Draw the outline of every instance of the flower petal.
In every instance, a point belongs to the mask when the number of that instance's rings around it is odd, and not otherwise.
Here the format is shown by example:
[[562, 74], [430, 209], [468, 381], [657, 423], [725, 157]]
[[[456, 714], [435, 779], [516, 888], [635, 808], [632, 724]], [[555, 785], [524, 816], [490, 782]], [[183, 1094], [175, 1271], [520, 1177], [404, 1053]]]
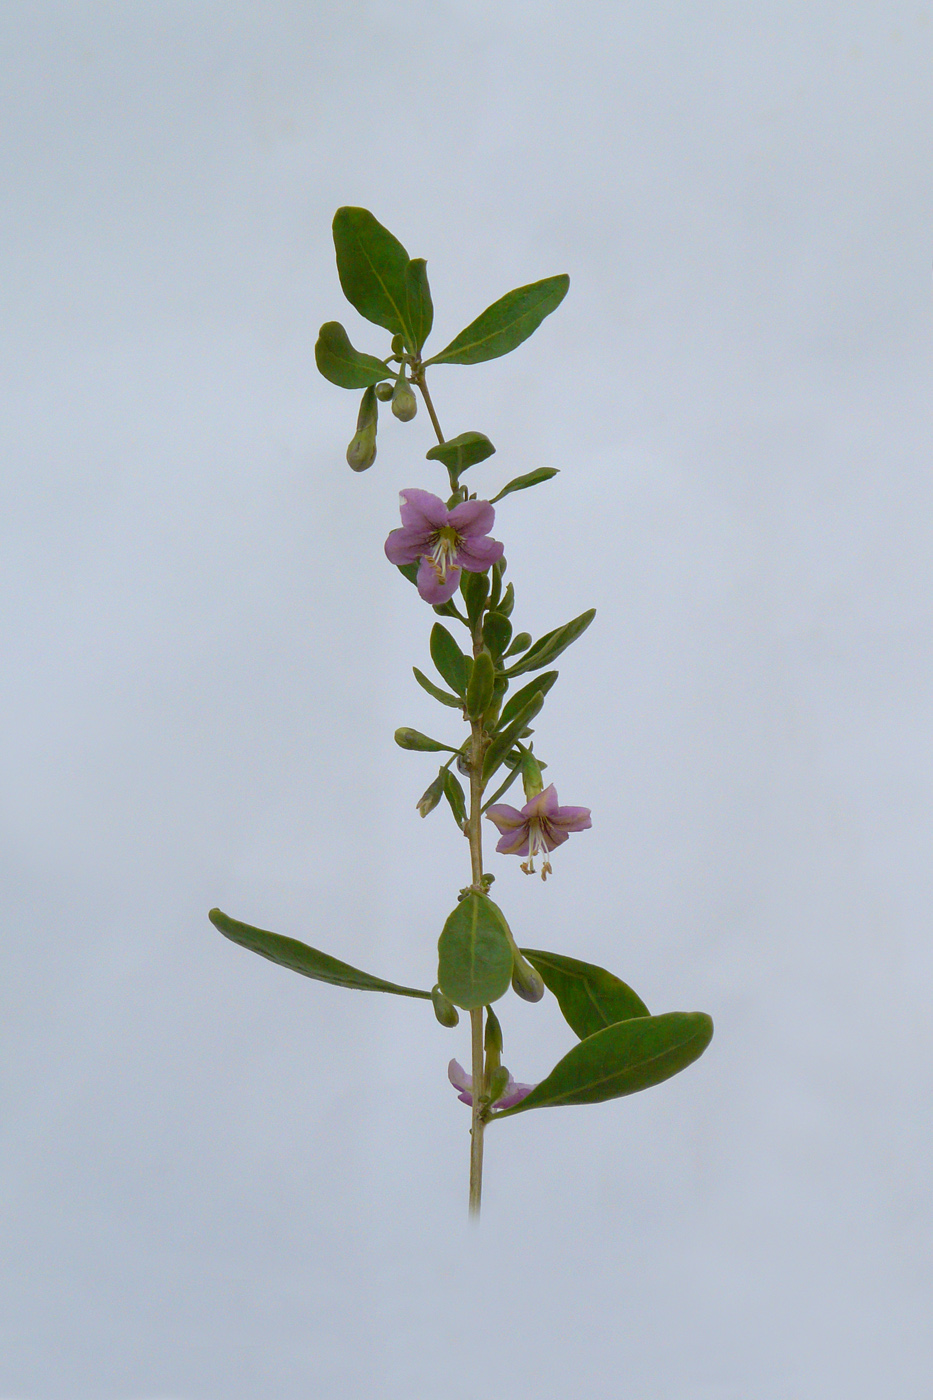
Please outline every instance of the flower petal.
[[497, 827], [501, 833], [512, 831], [526, 824], [526, 819], [523, 813], [508, 804], [496, 804], [488, 808], [485, 814]]
[[533, 1085], [516, 1083], [510, 1074], [508, 1084], [504, 1093], [496, 1102], [493, 1107], [494, 1112], [508, 1108], [521, 1101], [537, 1086]]
[[494, 525], [495, 515], [494, 507], [487, 501], [473, 500], [460, 503], [449, 512], [446, 523], [450, 524], [461, 538], [471, 539], [488, 535]]
[[592, 824], [590, 809], [579, 807], [571, 807], [559, 807], [556, 812], [549, 814], [546, 820], [550, 826], [563, 831], [580, 831], [591, 828]]
[[458, 565], [472, 572], [483, 572], [502, 557], [505, 548], [501, 542], [483, 537], [468, 539], [461, 538], [458, 544], [456, 557]]
[[527, 856], [529, 852], [530, 842], [529, 828], [527, 823], [523, 823], [521, 827], [516, 831], [505, 834], [501, 837], [496, 846], [497, 853]]
[[453, 1087], [458, 1091], [458, 1096], [462, 1102], [472, 1105], [472, 1089], [473, 1085], [472, 1076], [468, 1074], [455, 1058], [450, 1060], [448, 1067], [448, 1078]]
[[427, 531], [433, 533], [447, 525], [449, 513], [445, 504], [440, 498], [428, 492], [415, 488], [408, 488], [399, 493], [400, 513], [403, 526]]
[[430, 556], [424, 555], [417, 576], [417, 587], [422, 598], [434, 606], [448, 601], [458, 588], [461, 570], [455, 566], [448, 566], [444, 583], [439, 581], [437, 573]]
[[391, 531], [385, 542], [385, 553], [390, 562], [396, 565], [400, 565], [413, 562], [427, 552], [430, 548], [431, 532], [410, 527], [403, 527]]

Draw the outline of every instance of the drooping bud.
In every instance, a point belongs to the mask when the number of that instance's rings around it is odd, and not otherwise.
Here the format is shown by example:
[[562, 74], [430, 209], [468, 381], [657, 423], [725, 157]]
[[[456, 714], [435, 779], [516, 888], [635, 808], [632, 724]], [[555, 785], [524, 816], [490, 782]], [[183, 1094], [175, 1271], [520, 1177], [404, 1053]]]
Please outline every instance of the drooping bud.
[[441, 1025], [447, 1028], [455, 1028], [459, 1023], [459, 1014], [456, 1008], [440, 989], [439, 985], [435, 985], [432, 991], [432, 1002], [436, 1018]]
[[521, 766], [521, 773], [526, 799], [529, 801], [543, 791], [544, 785], [540, 765], [529, 748], [522, 751]]
[[484, 1033], [485, 1071], [487, 1076], [500, 1065], [503, 1045], [501, 1026], [497, 1017], [491, 1007], [486, 1007], [487, 1017]]
[[387, 382], [381, 382], [375, 386], [375, 390], [377, 399], [383, 402], [389, 401], [392, 397], [394, 392], [394, 384]]
[[545, 988], [543, 980], [540, 975], [524, 958], [518, 950], [514, 948], [513, 959], [512, 988], [519, 997], [529, 1002], [535, 1003], [541, 1000], [544, 994]]
[[406, 422], [414, 418], [417, 411], [417, 401], [414, 393], [408, 381], [401, 374], [396, 383], [392, 397], [391, 408], [395, 417], [401, 421]]
[[401, 334], [397, 333], [393, 335], [391, 342], [391, 350], [394, 355], [399, 356], [404, 353], [404, 340]]
[[371, 385], [364, 391], [358, 416], [357, 431], [347, 450], [347, 461], [352, 470], [359, 472], [364, 471], [372, 465], [376, 456], [376, 437], [378, 410], [375, 387]]
[[422, 818], [426, 817], [438, 804], [444, 794], [447, 770], [442, 767], [438, 775], [416, 804], [417, 810]]

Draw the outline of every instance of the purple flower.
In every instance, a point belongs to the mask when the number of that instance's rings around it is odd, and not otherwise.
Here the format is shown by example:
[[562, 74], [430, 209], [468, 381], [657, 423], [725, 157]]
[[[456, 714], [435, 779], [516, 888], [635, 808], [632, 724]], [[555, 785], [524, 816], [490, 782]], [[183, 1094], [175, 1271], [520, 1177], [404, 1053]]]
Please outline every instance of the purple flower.
[[441, 498], [422, 490], [410, 489], [400, 492], [400, 511], [403, 527], [390, 532], [385, 544], [385, 553], [392, 564], [401, 565], [421, 560], [416, 583], [421, 597], [432, 604], [440, 604], [449, 600], [458, 587], [462, 568], [472, 572], [484, 572], [503, 555], [503, 544], [486, 537], [494, 525], [495, 514], [493, 506], [485, 501], [473, 500], [462, 502], [449, 511]]
[[[473, 1080], [456, 1059], [451, 1059], [448, 1068], [448, 1077], [454, 1088], [458, 1090], [458, 1097], [460, 1101], [472, 1106], [473, 1100]], [[516, 1083], [510, 1073], [507, 1086], [502, 1096], [493, 1104], [493, 1112], [510, 1107], [524, 1099], [536, 1086]]]
[[567, 840], [570, 832], [591, 828], [590, 809], [579, 807], [560, 807], [553, 783], [530, 799], [520, 811], [507, 804], [492, 805], [485, 813], [502, 834], [496, 848], [499, 853], [527, 856], [528, 860], [520, 868], [527, 874], [534, 873], [534, 857], [541, 853], [545, 856], [541, 869], [542, 881], [552, 870], [546, 855]]

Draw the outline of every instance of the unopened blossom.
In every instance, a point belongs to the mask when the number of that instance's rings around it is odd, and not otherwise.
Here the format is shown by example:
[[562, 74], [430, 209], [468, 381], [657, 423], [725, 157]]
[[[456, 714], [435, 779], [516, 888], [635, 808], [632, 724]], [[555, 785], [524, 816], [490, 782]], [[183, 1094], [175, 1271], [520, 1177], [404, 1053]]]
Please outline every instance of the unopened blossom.
[[484, 572], [503, 555], [503, 544], [487, 537], [494, 524], [495, 512], [490, 502], [475, 500], [462, 502], [449, 510], [439, 497], [419, 489], [407, 489], [400, 492], [400, 510], [402, 527], [391, 532], [385, 542], [385, 553], [392, 564], [402, 565], [420, 561], [416, 584], [423, 599], [432, 604], [441, 604], [449, 600], [459, 585], [461, 570]]
[[[448, 1068], [448, 1079], [457, 1091], [460, 1101], [472, 1106], [473, 1100], [473, 1079], [455, 1059], [451, 1059]], [[506, 1109], [523, 1100], [537, 1085], [517, 1084], [510, 1073], [505, 1091], [493, 1104], [493, 1112]]]
[[499, 853], [523, 856], [528, 858], [520, 867], [527, 874], [533, 874], [535, 856], [542, 855], [541, 878], [545, 879], [553, 871], [547, 856], [553, 849], [567, 840], [570, 832], [582, 831], [591, 827], [590, 809], [579, 807], [559, 807], [557, 794], [552, 784], [536, 795], [519, 810], [507, 804], [492, 805], [485, 813], [502, 834], [496, 848]]

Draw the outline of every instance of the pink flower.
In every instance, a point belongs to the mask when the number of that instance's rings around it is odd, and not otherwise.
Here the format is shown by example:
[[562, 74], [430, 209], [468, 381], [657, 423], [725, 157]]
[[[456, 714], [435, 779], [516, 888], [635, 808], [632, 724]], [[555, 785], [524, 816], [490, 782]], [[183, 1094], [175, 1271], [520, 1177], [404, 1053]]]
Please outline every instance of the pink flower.
[[[451, 1059], [448, 1068], [448, 1077], [454, 1088], [458, 1090], [458, 1097], [460, 1101], [472, 1106], [473, 1100], [473, 1079], [455, 1059]], [[536, 1086], [516, 1083], [510, 1073], [508, 1083], [503, 1095], [493, 1104], [493, 1112], [510, 1107], [524, 1099]]]
[[409, 489], [400, 492], [400, 511], [403, 527], [390, 532], [385, 544], [385, 553], [392, 564], [401, 565], [421, 560], [416, 583], [421, 597], [432, 604], [440, 604], [449, 600], [458, 587], [462, 568], [472, 572], [484, 572], [502, 556], [504, 546], [499, 542], [486, 538], [494, 523], [495, 513], [491, 503], [476, 500], [464, 501], [449, 511], [441, 499], [423, 490]]
[[551, 872], [551, 866], [546, 857], [554, 848], [567, 840], [570, 832], [591, 828], [590, 809], [579, 807], [560, 807], [553, 783], [532, 798], [520, 811], [507, 804], [492, 805], [485, 813], [502, 834], [496, 848], [499, 853], [527, 856], [528, 860], [520, 868], [527, 874], [534, 873], [534, 859], [539, 853], [545, 856], [541, 869], [542, 880]]

